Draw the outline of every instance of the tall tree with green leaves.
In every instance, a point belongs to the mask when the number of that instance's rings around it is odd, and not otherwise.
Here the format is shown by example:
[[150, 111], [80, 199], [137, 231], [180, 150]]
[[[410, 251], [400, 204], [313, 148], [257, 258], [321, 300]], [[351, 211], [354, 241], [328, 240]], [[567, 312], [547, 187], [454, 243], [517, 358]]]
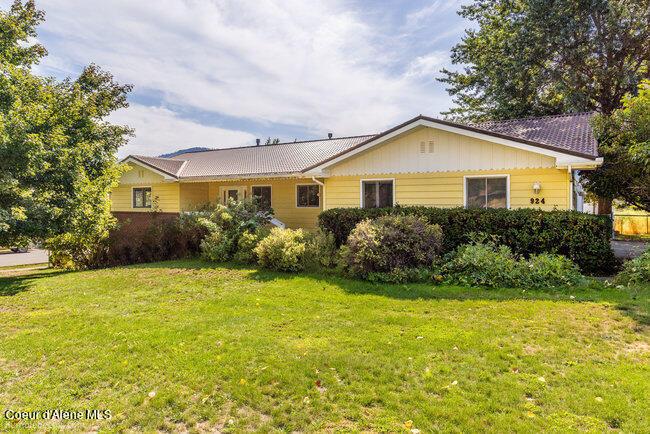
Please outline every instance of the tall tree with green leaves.
[[114, 110], [128, 106], [126, 97], [132, 86], [117, 84], [109, 73], [94, 65], [87, 66], [78, 78], [61, 81], [33, 74], [32, 69], [47, 53], [44, 47], [33, 42], [37, 25], [44, 20], [44, 13], [36, 8], [33, 1], [16, 0], [8, 10], [0, 10], [0, 245], [49, 240], [53, 246], [74, 260], [83, 262], [84, 255], [91, 255], [93, 244], [105, 236], [112, 222], [109, 194], [118, 181], [121, 170], [116, 157], [116, 150], [127, 141], [131, 131], [128, 127], [112, 125], [105, 118]]
[[467, 121], [479, 121], [489, 119], [504, 119], [595, 110], [607, 114], [619, 107], [622, 96], [634, 92], [642, 79], [650, 77], [650, 0], [475, 0], [472, 4], [462, 7], [458, 14], [478, 24], [478, 28], [467, 30], [461, 42], [452, 49], [451, 58], [458, 70], [443, 69], [441, 81], [446, 84], [457, 106], [445, 113], [450, 118]]
[[593, 123], [596, 136], [599, 142], [599, 150], [605, 159], [603, 165], [594, 171], [583, 172], [583, 177], [587, 190], [603, 198], [620, 200], [624, 203], [650, 212], [650, 80], [646, 80], [640, 85], [636, 96], [628, 95], [622, 101], [623, 107], [614, 111], [610, 116], [602, 115], [596, 116]]

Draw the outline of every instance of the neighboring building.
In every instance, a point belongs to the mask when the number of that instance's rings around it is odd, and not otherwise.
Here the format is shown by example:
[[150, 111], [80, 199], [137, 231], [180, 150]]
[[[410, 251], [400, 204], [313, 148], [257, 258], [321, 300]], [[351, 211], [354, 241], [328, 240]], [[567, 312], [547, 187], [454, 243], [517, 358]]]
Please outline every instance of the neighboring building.
[[123, 175], [119, 186], [112, 192], [113, 212], [119, 217], [133, 217], [152, 209], [152, 203], [163, 213], [177, 213], [194, 209], [201, 204], [259, 196], [274, 209], [276, 218], [290, 227], [314, 228], [321, 210], [337, 207], [367, 207], [400, 205], [421, 205], [441, 207], [486, 207], [560, 209], [575, 209], [578, 204], [573, 175], [576, 171], [593, 169], [602, 163], [589, 122], [591, 113], [582, 113], [467, 125], [419, 116], [380, 134], [183, 153], [169, 158], [130, 156], [123, 161], [133, 168]]

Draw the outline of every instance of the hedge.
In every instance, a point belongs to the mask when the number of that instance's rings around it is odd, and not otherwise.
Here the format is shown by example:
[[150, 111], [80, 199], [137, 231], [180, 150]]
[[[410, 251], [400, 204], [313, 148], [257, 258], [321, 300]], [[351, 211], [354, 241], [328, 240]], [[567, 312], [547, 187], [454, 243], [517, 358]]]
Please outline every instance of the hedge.
[[499, 243], [509, 246], [515, 254], [525, 256], [542, 253], [555, 253], [564, 255], [574, 261], [584, 272], [595, 273], [611, 272], [616, 266], [616, 261], [610, 245], [612, 230], [611, 218], [604, 216], [596, 216], [573, 211], [544, 211], [532, 209], [488, 209], [436, 208], [420, 206], [398, 206], [393, 208], [336, 208], [322, 212], [319, 216], [319, 224], [324, 230], [332, 232], [338, 246], [344, 244], [353, 228], [362, 220], [387, 215], [414, 215], [423, 217], [433, 224], [439, 224], [443, 231], [443, 251], [448, 252], [468, 242], [472, 233], [483, 233], [497, 236]]

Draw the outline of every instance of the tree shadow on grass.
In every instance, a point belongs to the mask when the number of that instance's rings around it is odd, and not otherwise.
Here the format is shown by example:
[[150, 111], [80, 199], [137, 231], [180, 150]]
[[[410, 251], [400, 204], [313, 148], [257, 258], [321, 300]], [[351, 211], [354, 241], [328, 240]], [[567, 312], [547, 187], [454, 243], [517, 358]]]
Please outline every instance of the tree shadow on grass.
[[40, 271], [38, 272], [34, 272], [23, 274], [4, 276], [0, 275], [0, 296], [13, 296], [19, 293], [29, 290], [34, 285], [36, 281], [42, 278], [55, 276], [67, 273], [67, 271]]
[[378, 296], [401, 300], [454, 300], [458, 301], [475, 300], [498, 301], [496, 302], [519, 300], [567, 302], [593, 302], [610, 304], [642, 326], [650, 326], [650, 285], [635, 289], [620, 289], [597, 284], [592, 287], [560, 288], [544, 290], [525, 290], [517, 288], [477, 288], [446, 285], [437, 285], [424, 283], [392, 284], [376, 283], [342, 277], [334, 273], [312, 273], [308, 272], [294, 273], [277, 272], [260, 269], [254, 266], [232, 263], [215, 263], [199, 260], [179, 260], [135, 265], [132, 267], [153, 268], [176, 268], [200, 270], [205, 269], [223, 269], [249, 271], [248, 278], [260, 282], [285, 281], [299, 285], [303, 279], [307, 278], [322, 284], [324, 288], [328, 286], [335, 287], [349, 294]]

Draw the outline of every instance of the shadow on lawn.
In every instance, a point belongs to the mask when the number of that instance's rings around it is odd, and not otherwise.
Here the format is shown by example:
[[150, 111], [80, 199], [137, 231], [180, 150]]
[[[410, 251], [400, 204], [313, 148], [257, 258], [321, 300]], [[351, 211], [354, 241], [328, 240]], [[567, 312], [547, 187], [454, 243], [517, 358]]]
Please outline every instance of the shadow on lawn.
[[600, 286], [575, 288], [564, 288], [553, 290], [525, 290], [513, 288], [486, 289], [421, 283], [417, 284], [391, 284], [375, 283], [341, 277], [332, 273], [306, 273], [294, 274], [261, 270], [253, 266], [228, 263], [216, 264], [198, 260], [189, 261], [173, 261], [138, 265], [139, 267], [154, 268], [212, 269], [219, 268], [234, 270], [250, 271], [249, 278], [255, 281], [268, 282], [276, 280], [295, 281], [298, 286], [304, 278], [314, 279], [322, 285], [336, 287], [349, 294], [379, 296], [402, 300], [455, 300], [459, 301], [470, 300], [508, 301], [517, 300], [571, 302], [595, 302], [608, 303], [636, 321], [639, 325], [650, 326], [650, 285], [639, 289], [619, 289]]
[[67, 271], [45, 272], [41, 271], [39, 272], [35, 272], [23, 274], [6, 276], [0, 275], [0, 296], [12, 296], [30, 289], [39, 278], [50, 277], [67, 273]]

